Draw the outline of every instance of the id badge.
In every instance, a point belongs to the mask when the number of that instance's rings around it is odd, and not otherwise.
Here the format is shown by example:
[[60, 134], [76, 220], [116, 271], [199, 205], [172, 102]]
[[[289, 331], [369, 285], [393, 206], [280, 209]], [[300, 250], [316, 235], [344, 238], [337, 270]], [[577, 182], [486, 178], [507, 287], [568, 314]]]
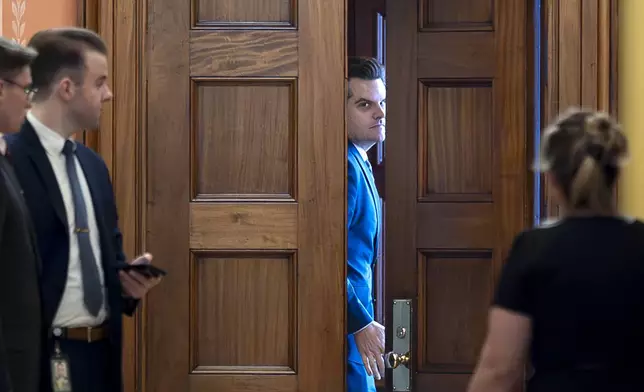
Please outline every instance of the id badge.
[[69, 362], [68, 357], [62, 353], [57, 342], [56, 343], [55, 352], [50, 361], [53, 392], [72, 392]]

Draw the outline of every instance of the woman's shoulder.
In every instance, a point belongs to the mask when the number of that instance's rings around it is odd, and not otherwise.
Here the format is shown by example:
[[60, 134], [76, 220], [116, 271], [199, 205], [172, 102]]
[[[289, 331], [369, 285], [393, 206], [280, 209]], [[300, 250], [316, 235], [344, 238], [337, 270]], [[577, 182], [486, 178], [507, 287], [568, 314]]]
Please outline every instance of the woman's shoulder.
[[601, 217], [566, 218], [547, 218], [535, 226], [526, 230], [527, 231], [535, 232], [551, 230], [560, 228], [570, 222], [579, 221], [591, 221], [598, 222], [617, 223], [626, 227], [630, 226], [636, 228], [644, 228], [644, 222], [641, 220], [632, 216], [620, 215], [621, 216]]
[[[597, 230], [606, 234], [610, 233], [609, 237], [620, 236], [624, 234], [642, 236], [644, 241], [644, 221], [631, 216], [616, 216], [612, 217], [561, 218], [551, 218], [543, 221], [533, 227], [527, 228], [518, 234], [515, 242], [524, 244], [529, 243], [543, 245], [544, 241], [547, 242], [554, 241], [561, 244], [561, 238], [569, 238], [571, 239], [593, 233], [597, 234]], [[568, 234], [572, 235], [570, 238]]]

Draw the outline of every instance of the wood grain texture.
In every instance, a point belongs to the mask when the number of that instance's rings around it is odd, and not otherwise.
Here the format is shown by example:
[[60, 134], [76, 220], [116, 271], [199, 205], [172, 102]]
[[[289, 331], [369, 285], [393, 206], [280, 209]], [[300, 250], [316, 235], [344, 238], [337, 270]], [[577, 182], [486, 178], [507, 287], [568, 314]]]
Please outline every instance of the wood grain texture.
[[203, 78], [192, 81], [193, 157], [192, 162], [194, 199], [203, 200], [277, 199], [287, 201], [296, 199], [297, 113], [297, 88], [295, 79], [273, 78], [240, 78], [229, 80]]
[[158, 264], [169, 272], [167, 279], [147, 298], [142, 391], [247, 391], [264, 390], [325, 392], [344, 390], [345, 294], [345, 189], [346, 137], [344, 129], [345, 15], [344, 0], [326, 1], [323, 8], [310, 1], [298, 3], [299, 31], [276, 32], [237, 20], [233, 29], [204, 32], [191, 31], [191, 8], [172, 0], [148, 1], [147, 42], [145, 151], [147, 175], [145, 238], [148, 249], [159, 256]]
[[[494, 291], [493, 254], [492, 250], [475, 251], [420, 251], [418, 263], [419, 276], [418, 317], [421, 325], [433, 325], [435, 328], [424, 328], [418, 331], [420, 341], [425, 343], [417, 347], [418, 367], [423, 373], [472, 373], [486, 335], [489, 300]], [[439, 326], [432, 320], [440, 320]], [[458, 303], [458, 308], [452, 305]]]
[[192, 355], [191, 373], [209, 374], [254, 373], [291, 375], [296, 373], [297, 343], [297, 300], [297, 266], [294, 252], [247, 251], [233, 252], [200, 251], [194, 254], [192, 262], [191, 335]]
[[154, 254], [158, 254], [157, 264], [169, 272], [162, 285], [148, 295], [145, 316], [145, 361], [142, 365], [142, 391], [190, 391], [188, 375], [190, 360], [190, 287], [189, 234], [190, 216], [190, 148], [191, 142], [189, 100], [190, 95], [189, 70], [190, 49], [189, 42], [190, 17], [189, 8], [184, 2], [153, 0], [147, 2], [147, 45], [146, 58], [147, 100], [146, 127], [142, 129], [147, 140], [145, 166], [147, 171], [145, 236], [147, 248]]
[[[99, 29], [101, 13], [107, 11], [102, 8], [98, 0], [78, 0], [79, 17], [78, 18], [78, 26], [87, 28], [100, 34], [106, 28]], [[94, 130], [84, 130], [80, 139], [87, 146], [100, 153], [99, 148], [99, 133]], [[113, 55], [109, 52], [110, 60]]]
[[[514, 236], [528, 225], [526, 219], [528, 170], [526, 166], [528, 122], [525, 109], [530, 92], [527, 72], [529, 51], [526, 45], [531, 24], [525, 3], [509, 0], [495, 0], [490, 23], [495, 30], [472, 28], [471, 18], [456, 16], [447, 1], [432, 1], [432, 5], [455, 21], [440, 29], [417, 30], [419, 0], [387, 2], [388, 49], [388, 128], [396, 130], [389, 133], [386, 142], [387, 233], [386, 244], [386, 300], [414, 298], [416, 333], [413, 337], [413, 390], [462, 391], [474, 369], [487, 327], [486, 318], [497, 276]], [[386, 325], [390, 345], [396, 325], [390, 322]]]
[[193, 10], [194, 25], [201, 28], [208, 27], [217, 27], [222, 28], [229, 27], [273, 27], [293, 26], [296, 18], [297, 10], [297, 0], [246, 0], [242, 1], [236, 0], [189, 0], [192, 2]]
[[[547, 55], [547, 79], [543, 85], [544, 103], [543, 122], [544, 126], [555, 119], [559, 113], [572, 106], [601, 110], [617, 116], [617, 107], [616, 92], [618, 75], [616, 66], [617, 50], [617, 1], [603, 0], [579, 0], [561, 1], [549, 0], [544, 2], [544, 18], [545, 38], [548, 42]], [[542, 203], [544, 215], [553, 216], [558, 215], [559, 207], [556, 203], [546, 183]]]
[[247, 76], [298, 76], [298, 36], [296, 31], [236, 31], [228, 32], [216, 31], [212, 32], [200, 31], [190, 31], [190, 72], [192, 76], [199, 75], [217, 75], [221, 77], [242, 75]]
[[445, 202], [463, 200], [492, 201], [493, 141], [494, 136], [492, 98], [492, 80], [421, 80], [419, 91], [419, 144], [418, 148], [419, 198], [423, 201], [441, 201]]
[[346, 0], [325, 0], [324, 5], [315, 1], [299, 1], [299, 38], [298, 157], [298, 179], [299, 283], [300, 290], [298, 296], [300, 302], [298, 346], [301, 354], [299, 358], [299, 390], [311, 392], [344, 391], [346, 363], [345, 349], [346, 331], [346, 147], [345, 111], [346, 43], [345, 33], [346, 17]]
[[438, 31], [442, 30], [471, 31], [484, 31], [493, 29], [494, 15], [494, 0], [453, 0], [449, 1], [435, 0], [421, 0], [419, 3], [419, 15], [421, 31]]
[[[145, 251], [141, 239], [141, 211], [143, 207], [141, 189], [142, 185], [140, 163], [142, 149], [139, 128], [142, 83], [139, 70], [143, 66], [140, 60], [143, 47], [141, 43], [143, 38], [137, 30], [137, 19], [141, 19], [140, 10], [136, 2], [127, 2], [117, 1], [114, 8], [112, 49], [115, 55], [112, 62], [113, 76], [113, 91], [116, 98], [113, 102], [113, 133], [112, 144], [113, 167], [112, 176], [115, 194], [117, 200], [124, 247], [127, 256], [132, 260]], [[124, 339], [123, 343], [124, 367], [124, 384], [127, 392], [137, 391], [140, 357], [138, 346], [140, 339], [140, 312], [137, 312], [134, 318], [124, 317]], [[124, 58], [133, 59], [128, 62], [117, 62]]]
[[[423, 79], [446, 78], [488, 78], [494, 74], [495, 63], [489, 54], [494, 51], [494, 33], [488, 32], [473, 32], [465, 34], [461, 32], [446, 31], [439, 34], [424, 33], [418, 35], [417, 59], [418, 63], [418, 77]], [[406, 64], [405, 68], [410, 67]]]
[[463, 200], [459, 202], [441, 203], [419, 203], [416, 210], [418, 235], [417, 242], [418, 248], [431, 249], [481, 249], [489, 247], [495, 240], [495, 229], [496, 218], [493, 204], [488, 202], [484, 203], [480, 202], [468, 203]]
[[296, 391], [298, 383], [298, 376], [272, 375], [266, 375], [262, 374], [248, 375], [211, 376], [199, 374], [194, 374], [189, 377], [189, 392], [211, 392], [215, 391], [236, 392], [273, 392]]
[[[143, 66], [141, 59], [143, 47], [143, 38], [139, 23], [142, 18], [143, 2], [138, 3], [115, 0], [100, 1], [94, 0], [79, 0], [79, 7], [82, 11], [80, 21], [83, 26], [99, 33], [108, 46], [108, 61], [110, 73], [108, 83], [116, 99], [104, 105], [99, 130], [89, 130], [84, 133], [83, 139], [85, 144], [99, 153], [106, 163], [111, 175], [119, 216], [119, 224], [123, 237], [123, 244], [126, 255], [132, 259], [143, 251], [141, 224], [142, 202], [141, 204], [142, 171], [140, 165], [141, 154], [140, 113], [142, 94], [142, 88], [139, 71]], [[123, 317], [124, 328], [123, 335], [123, 371], [125, 392], [135, 392], [138, 388], [141, 353], [139, 349], [140, 335], [140, 311], [133, 317]]]
[[296, 204], [230, 204], [208, 203], [191, 203], [190, 210], [190, 248], [195, 249], [298, 249], [298, 219], [297, 214], [298, 208]]

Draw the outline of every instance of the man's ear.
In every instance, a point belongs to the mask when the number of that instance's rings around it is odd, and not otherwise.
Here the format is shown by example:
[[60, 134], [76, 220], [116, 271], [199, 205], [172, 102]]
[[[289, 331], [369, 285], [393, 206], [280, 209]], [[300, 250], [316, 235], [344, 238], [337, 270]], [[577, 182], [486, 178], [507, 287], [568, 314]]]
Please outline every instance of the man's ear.
[[66, 77], [60, 80], [56, 88], [56, 93], [59, 97], [65, 101], [69, 101], [75, 96], [77, 86], [71, 79]]

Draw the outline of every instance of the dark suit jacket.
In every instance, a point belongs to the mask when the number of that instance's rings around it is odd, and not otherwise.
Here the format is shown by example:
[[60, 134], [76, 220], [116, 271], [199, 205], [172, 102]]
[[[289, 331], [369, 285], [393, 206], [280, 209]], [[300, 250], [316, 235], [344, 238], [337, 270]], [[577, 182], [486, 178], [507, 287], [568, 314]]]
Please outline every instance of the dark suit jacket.
[[0, 392], [12, 391], [19, 392], [37, 392], [40, 369], [42, 325], [41, 318], [41, 308], [38, 276], [40, 267], [31, 219], [23, 198], [19, 184], [11, 167], [5, 156], [0, 154], [0, 326]]
[[[374, 318], [373, 297], [372, 293], [373, 287], [372, 269], [376, 258], [377, 237], [379, 232], [379, 198], [372, 174], [359, 152], [353, 144], [349, 142], [348, 151], [347, 184], [347, 264], [348, 334], [348, 360], [362, 365], [362, 360], [354, 341], [352, 334], [369, 324]], [[346, 380], [350, 385], [352, 380]]]
[[[41, 287], [43, 302], [43, 321], [47, 327], [51, 326], [63, 294], [68, 273], [69, 241], [68, 225], [61, 193], [54, 173], [45, 151], [32, 125], [26, 120], [20, 132], [6, 137], [8, 147], [13, 165], [24, 192], [28, 207], [34, 220], [39, 252], [42, 256], [43, 272], [41, 282]], [[111, 348], [110, 361], [114, 384], [110, 390], [122, 390], [121, 354], [122, 350], [122, 313], [132, 315], [136, 308], [137, 301], [123, 297], [121, 284], [115, 266], [126, 262], [122, 246], [122, 236], [118, 226], [117, 210], [108, 170], [102, 158], [82, 144], [78, 144], [76, 154], [87, 180], [94, 206], [97, 224], [99, 229], [103, 268], [107, 293], [107, 302], [109, 314], [109, 329]], [[49, 367], [45, 365], [45, 379], [49, 379]]]

